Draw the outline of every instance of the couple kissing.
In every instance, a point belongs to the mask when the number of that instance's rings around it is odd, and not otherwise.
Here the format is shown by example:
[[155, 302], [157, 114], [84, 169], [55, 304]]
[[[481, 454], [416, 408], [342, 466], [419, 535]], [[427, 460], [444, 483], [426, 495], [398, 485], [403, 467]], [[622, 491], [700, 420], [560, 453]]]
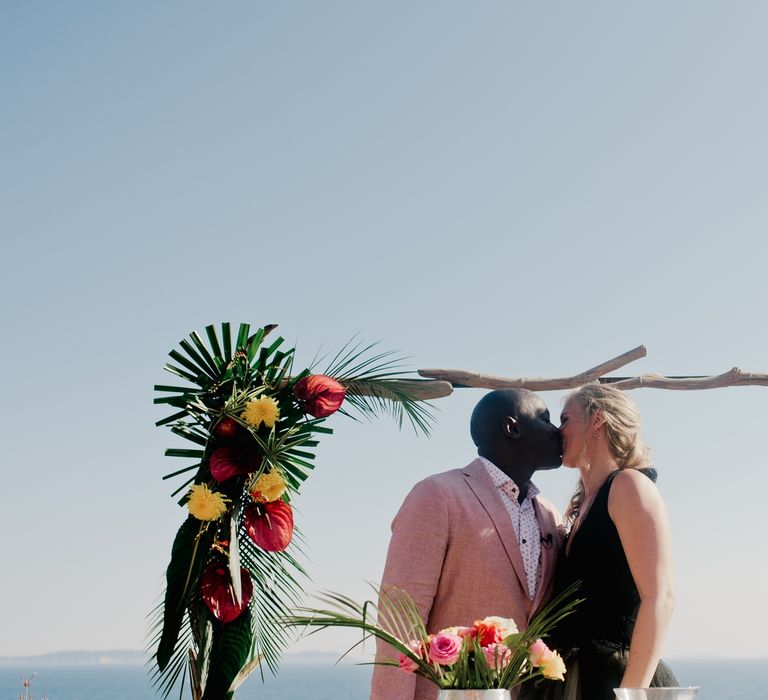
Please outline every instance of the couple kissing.
[[[566, 397], [558, 429], [541, 397], [522, 389], [497, 390], [484, 395], [472, 412], [469, 431], [478, 457], [465, 467], [430, 476], [412, 487], [395, 518], [381, 588], [395, 587], [406, 591], [413, 599], [430, 634], [450, 625], [467, 625], [499, 612], [513, 619], [520, 630], [555, 595], [578, 580], [581, 604], [554, 629], [552, 642], [563, 654], [566, 664], [565, 683], [524, 687], [520, 695], [527, 700], [613, 700], [616, 687], [675, 686], [677, 680], [659, 657], [674, 603], [669, 527], [665, 506], [654, 483], [656, 472], [650, 467], [649, 452], [639, 436], [640, 416], [634, 404], [621, 390], [597, 382], [579, 388]], [[372, 677], [370, 700], [435, 700], [438, 690], [425, 679], [392, 667], [376, 665]], [[540, 496], [532, 478], [536, 471], [558, 468], [562, 465], [579, 471], [579, 486], [561, 518], [556, 507]], [[378, 658], [392, 657], [392, 650], [379, 642]]]

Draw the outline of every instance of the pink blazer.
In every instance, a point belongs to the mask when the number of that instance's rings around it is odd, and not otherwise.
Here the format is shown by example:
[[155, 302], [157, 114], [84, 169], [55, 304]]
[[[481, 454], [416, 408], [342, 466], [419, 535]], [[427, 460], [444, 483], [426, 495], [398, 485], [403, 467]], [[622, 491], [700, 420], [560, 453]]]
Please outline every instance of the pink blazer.
[[[524, 566], [511, 520], [499, 494], [482, 462], [476, 459], [466, 467], [431, 476], [418, 483], [407, 496], [394, 520], [382, 585], [403, 588], [413, 597], [430, 634], [454, 625], [472, 625], [474, 621], [492, 615], [513, 618], [521, 630], [526, 628], [529, 620], [551, 596], [555, 563], [563, 538], [562, 522], [557, 509], [543, 498], [535, 497], [534, 502], [542, 536], [541, 581], [534, 600], [529, 597]], [[395, 668], [374, 666], [370, 700], [435, 700], [438, 690], [425, 680]], [[378, 643], [377, 658], [393, 658], [395, 654], [390, 646]]]

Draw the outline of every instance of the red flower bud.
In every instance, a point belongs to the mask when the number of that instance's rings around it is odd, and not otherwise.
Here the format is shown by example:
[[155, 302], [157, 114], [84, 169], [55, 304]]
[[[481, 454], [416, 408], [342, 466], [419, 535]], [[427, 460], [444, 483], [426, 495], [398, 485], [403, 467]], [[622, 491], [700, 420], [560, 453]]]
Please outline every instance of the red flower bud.
[[240, 605], [237, 604], [228, 567], [220, 561], [214, 561], [208, 565], [202, 576], [201, 587], [202, 599], [213, 615], [223, 623], [227, 623], [236, 619], [246, 608], [253, 594], [253, 586], [249, 573], [241, 567], [242, 600]]
[[226, 416], [219, 420], [213, 428], [213, 433], [218, 437], [224, 439], [234, 437], [240, 429], [239, 425], [233, 418]]
[[294, 394], [305, 412], [317, 418], [325, 417], [335, 412], [341, 405], [345, 397], [346, 390], [342, 384], [330, 377], [323, 375], [309, 375], [298, 381], [294, 388]]
[[244, 521], [247, 534], [258, 546], [267, 551], [277, 552], [285, 550], [291, 541], [294, 525], [292, 509], [289, 504], [282, 500], [260, 504], [251, 504], [246, 507], [244, 513]]

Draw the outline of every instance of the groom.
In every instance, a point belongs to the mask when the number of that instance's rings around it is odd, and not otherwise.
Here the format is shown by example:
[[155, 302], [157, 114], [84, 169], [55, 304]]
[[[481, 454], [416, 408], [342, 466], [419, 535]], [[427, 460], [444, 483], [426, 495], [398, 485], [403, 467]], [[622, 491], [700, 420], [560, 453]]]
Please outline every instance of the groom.
[[[521, 631], [551, 595], [556, 557], [562, 541], [561, 516], [551, 504], [538, 496], [538, 488], [529, 480], [536, 470], [556, 468], [561, 464], [562, 446], [558, 429], [552, 424], [545, 404], [537, 395], [523, 389], [497, 390], [485, 395], [472, 412], [470, 431], [479, 456], [466, 467], [430, 476], [414, 486], [395, 517], [381, 588], [395, 587], [407, 591], [415, 602], [430, 634], [455, 625], [470, 626], [477, 620], [493, 615], [513, 618]], [[370, 700], [435, 700], [438, 690], [424, 679], [390, 666], [374, 666]], [[379, 642], [376, 656], [380, 660], [396, 657], [392, 648]]]

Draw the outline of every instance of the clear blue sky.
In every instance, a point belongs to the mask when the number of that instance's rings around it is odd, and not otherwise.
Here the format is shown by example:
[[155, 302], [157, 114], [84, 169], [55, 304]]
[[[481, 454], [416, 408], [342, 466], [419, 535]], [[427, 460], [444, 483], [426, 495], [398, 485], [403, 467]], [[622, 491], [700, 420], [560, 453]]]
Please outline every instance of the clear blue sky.
[[[158, 595], [174, 532], [184, 516], [160, 477], [178, 464], [161, 454], [174, 441], [152, 423], [163, 415], [151, 403], [167, 352], [187, 333], [222, 320], [275, 323], [308, 363], [320, 346], [333, 351], [356, 333], [412, 355], [412, 367], [457, 367], [510, 376], [573, 374], [644, 342], [650, 357], [631, 366], [637, 372], [710, 374], [730, 369], [768, 370], [765, 274], [768, 220], [767, 6], [760, 2], [412, 3], [5, 2], [0, 7], [0, 196], [3, 401], [0, 408], [4, 505], [0, 510], [0, 656], [69, 649], [141, 648], [147, 613]], [[768, 387], [699, 392], [636, 391], [672, 518], [679, 600], [665, 655], [767, 655], [765, 512], [768, 484], [765, 439]], [[391, 519], [411, 485], [429, 473], [462, 466], [474, 456], [466, 428], [470, 410], [483, 392], [463, 390], [440, 402], [434, 437], [420, 440], [384, 421], [366, 425], [332, 418], [337, 433], [318, 447], [318, 468], [297, 503], [316, 589], [330, 588], [362, 597], [382, 572]], [[576, 476], [561, 470], [539, 479], [539, 486], [562, 508]], [[301, 648], [339, 648], [341, 640], [320, 635]], [[552, 414], [559, 414], [561, 394], [547, 394]]]

